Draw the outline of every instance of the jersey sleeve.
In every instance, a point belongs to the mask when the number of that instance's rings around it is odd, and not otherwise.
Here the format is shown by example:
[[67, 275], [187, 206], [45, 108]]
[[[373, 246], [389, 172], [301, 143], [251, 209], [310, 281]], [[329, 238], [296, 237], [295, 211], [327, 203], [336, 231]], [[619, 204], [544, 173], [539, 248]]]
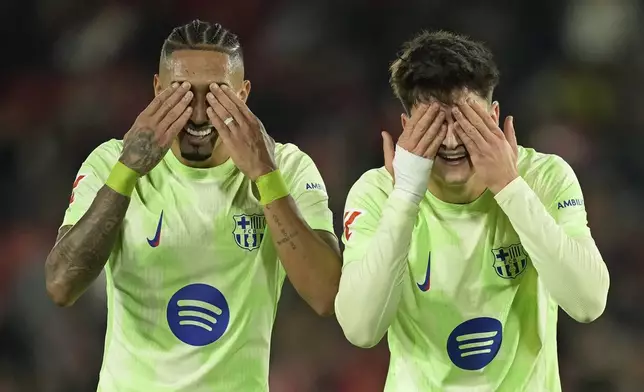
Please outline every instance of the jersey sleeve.
[[371, 170], [363, 175], [354, 185], [351, 189], [346, 200], [343, 218], [343, 225], [342, 240], [345, 246], [344, 254], [344, 265], [360, 258], [364, 255], [369, 244], [377, 229], [382, 216], [382, 209], [385, 204], [388, 197], [387, 191], [391, 192], [393, 188], [393, 184], [380, 184], [378, 170]]
[[543, 176], [543, 181], [540, 187], [543, 191], [543, 196], [542, 200], [551, 215], [570, 237], [590, 237], [591, 235], [587, 220], [587, 215], [584, 204], [584, 199], [580, 184], [573, 170], [567, 162], [558, 156], [553, 156], [550, 162], [542, 168]]
[[328, 204], [329, 200], [324, 182], [320, 173], [312, 159], [306, 154], [293, 145], [289, 145], [284, 148], [290, 150], [289, 156], [284, 158], [280, 167], [281, 170], [291, 194], [298, 208], [304, 219], [311, 228], [315, 230], [321, 230], [334, 233], [333, 224], [333, 216]]
[[120, 143], [116, 140], [112, 140], [104, 143], [95, 149], [82, 164], [78, 172], [72, 187], [72, 192], [70, 198], [70, 203], [66, 211], [63, 219], [62, 226], [72, 225], [76, 224], [89, 208], [93, 201], [98, 191], [104, 184], [107, 179], [112, 168], [118, 159], [120, 152]]

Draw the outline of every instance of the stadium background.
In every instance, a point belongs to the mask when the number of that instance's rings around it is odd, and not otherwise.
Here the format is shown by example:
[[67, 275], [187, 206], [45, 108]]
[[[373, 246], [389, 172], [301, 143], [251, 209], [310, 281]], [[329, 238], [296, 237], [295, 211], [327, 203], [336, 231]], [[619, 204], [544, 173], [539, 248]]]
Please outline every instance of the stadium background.
[[[308, 2], [297, 0], [182, 1], [106, 0], [27, 0], [0, 2], [0, 36], [3, 40], [0, 67], [0, 278], [0, 391], [85, 392], [95, 387], [102, 351], [105, 314], [103, 282], [99, 282], [71, 309], [56, 309], [45, 296], [43, 263], [56, 235], [78, 166], [94, 147], [112, 137], [120, 138], [152, 97], [152, 76], [156, 70], [161, 43], [172, 27], [197, 17], [220, 22], [240, 36], [245, 49], [247, 77], [254, 83], [249, 104], [277, 140], [294, 142], [313, 157], [325, 179], [339, 234], [344, 199], [351, 184], [366, 170], [382, 163], [379, 130], [384, 127], [398, 135], [400, 107], [388, 88], [387, 67], [402, 42], [421, 28], [444, 28], [466, 33], [487, 42], [496, 54], [503, 76], [496, 95], [504, 115], [514, 114], [519, 143], [562, 156], [575, 168], [582, 184], [593, 232], [613, 275], [608, 308], [601, 320], [589, 325], [576, 324], [562, 313], [560, 325], [560, 362], [564, 391], [639, 391], [644, 384], [643, 329], [643, 244], [644, 110], [644, 36], [641, 32], [642, 6], [635, 0], [450, 1], [339, 0]], [[284, 293], [274, 335], [271, 383], [274, 392], [381, 390], [388, 360], [385, 345], [369, 350], [353, 349], [344, 339], [334, 319], [316, 318], [287, 286]]]

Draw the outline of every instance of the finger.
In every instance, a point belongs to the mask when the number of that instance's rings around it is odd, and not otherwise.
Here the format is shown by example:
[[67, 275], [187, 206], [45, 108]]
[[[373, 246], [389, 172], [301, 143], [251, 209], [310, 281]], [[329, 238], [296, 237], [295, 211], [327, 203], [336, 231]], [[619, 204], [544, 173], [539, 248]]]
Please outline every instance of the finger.
[[493, 134], [498, 137], [503, 137], [503, 134], [498, 127], [496, 122], [485, 108], [475, 101], [470, 98], [470, 106], [483, 122], [489, 131]]
[[[490, 141], [496, 136], [490, 130], [488, 126], [480, 115], [474, 110], [472, 106], [471, 99], [468, 99], [464, 102], [458, 103], [458, 107], [464, 116], [474, 127], [483, 137], [484, 139]], [[469, 130], [465, 127], [462, 128], [466, 131]]]
[[190, 83], [184, 81], [179, 88], [175, 89], [173, 93], [169, 97], [163, 101], [157, 111], [154, 113], [153, 118], [156, 124], [161, 122], [167, 114], [169, 112], [176, 106], [190, 89]]
[[235, 93], [230, 87], [226, 85], [220, 86], [220, 88], [229, 98], [237, 107], [242, 114], [248, 119], [246, 120], [251, 120], [255, 118], [255, 116], [245, 103]]
[[247, 120], [238, 107], [223, 90], [219, 85], [214, 83], [210, 85], [211, 94], [211, 101], [213, 95], [217, 102], [218, 101], [235, 120], [239, 125], [247, 123]]
[[387, 131], [383, 130], [381, 134], [383, 141], [383, 149], [384, 161], [385, 167], [392, 177], [394, 176], [393, 167], [393, 162], [395, 151], [394, 143], [392, 137]]
[[507, 116], [504, 122], [504, 126], [503, 131], [506, 139], [512, 148], [516, 155], [518, 152], [518, 144], [515, 131], [513, 124], [513, 116]]
[[470, 156], [478, 155], [480, 151], [477, 145], [468, 134], [464, 131], [462, 127], [459, 123], [454, 123], [454, 130], [464, 144], [467, 151]]
[[170, 143], [186, 125], [191, 116], [193, 111], [192, 107], [188, 106], [184, 110], [180, 115], [167, 129], [163, 137], [163, 145], [166, 145]]
[[436, 118], [440, 110], [440, 106], [436, 103], [432, 103], [429, 108], [419, 120], [416, 124], [412, 129], [409, 138], [409, 140], [416, 146], [427, 132], [429, 128]]
[[210, 121], [215, 127], [223, 141], [225, 141], [229, 139], [231, 135], [231, 129], [224, 122], [226, 117], [222, 118], [211, 106], [206, 109], [206, 113]]
[[163, 118], [159, 123], [157, 129], [161, 132], [166, 132], [175, 122], [179, 118], [184, 114], [186, 109], [190, 104], [193, 98], [193, 94], [191, 91], [188, 91], [184, 94], [183, 98], [178, 101], [169, 112], [167, 112]]
[[430, 159], [435, 159], [437, 153], [446, 136], [448, 128], [447, 124], [442, 124], [438, 133], [434, 139], [431, 142], [427, 148], [424, 152], [423, 156]]
[[422, 137], [419, 141], [417, 147], [415, 151], [418, 155], [422, 155], [428, 148], [429, 146], [436, 138], [441, 129], [442, 125], [444, 125], [444, 121], [446, 116], [444, 111], [442, 109], [436, 117]]
[[163, 102], [174, 93], [175, 90], [180, 86], [178, 82], [174, 82], [154, 98], [142, 113], [143, 114], [152, 117], [160, 107]]
[[483, 148], [488, 143], [481, 134], [479, 130], [472, 124], [471, 124], [458, 107], [454, 107], [452, 110], [455, 118], [462, 132], [467, 135], [472, 142], [476, 145], [479, 150]]
[[418, 107], [416, 113], [413, 115], [411, 117], [407, 123], [405, 128], [402, 133], [406, 133], [411, 134], [412, 130], [416, 127], [416, 125], [429, 109], [430, 105], [425, 103], [421, 103]]
[[[212, 109], [214, 114], [221, 120], [221, 126], [231, 131], [236, 131], [239, 124], [238, 120], [222, 105], [212, 93], [208, 93], [206, 97], [211, 109]], [[228, 120], [232, 119], [233, 121]]]

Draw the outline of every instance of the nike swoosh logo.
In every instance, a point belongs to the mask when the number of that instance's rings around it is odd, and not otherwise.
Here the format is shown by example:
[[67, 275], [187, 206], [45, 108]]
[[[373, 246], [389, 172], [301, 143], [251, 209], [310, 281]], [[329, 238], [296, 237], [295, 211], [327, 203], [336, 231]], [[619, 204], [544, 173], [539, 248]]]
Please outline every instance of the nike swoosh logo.
[[161, 232], [162, 223], [163, 219], [163, 212], [162, 210], [160, 216], [156, 230], [155, 235], [152, 239], [147, 238], [148, 243], [151, 247], [155, 248], [156, 247], [160, 244]]
[[426, 270], [425, 279], [423, 283], [422, 284], [418, 283], [417, 284], [418, 288], [423, 292], [429, 291], [430, 287], [430, 278], [431, 258], [431, 251], [428, 256], [427, 266]]

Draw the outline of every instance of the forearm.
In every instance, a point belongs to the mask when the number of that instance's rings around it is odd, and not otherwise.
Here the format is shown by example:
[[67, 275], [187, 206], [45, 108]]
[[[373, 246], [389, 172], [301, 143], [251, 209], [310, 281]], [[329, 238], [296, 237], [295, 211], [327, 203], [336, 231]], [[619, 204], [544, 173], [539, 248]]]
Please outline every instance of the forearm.
[[58, 240], [47, 258], [45, 268], [46, 274], [47, 290], [51, 298], [59, 305], [66, 306], [73, 304], [101, 272], [110, 255], [129, 204], [130, 198], [118, 193], [107, 186], [103, 186], [98, 192], [90, 207], [80, 220], [65, 233]]
[[[288, 196], [271, 202], [264, 207], [264, 212], [278, 255], [293, 286], [302, 297], [318, 314], [324, 315], [333, 314], [333, 300], [337, 292], [341, 268], [341, 260], [338, 246], [333, 246], [322, 239], [320, 235], [310, 228], [301, 215], [292, 197]], [[334, 236], [330, 234], [334, 241], [337, 241]]]
[[511, 183], [496, 196], [498, 203], [508, 217], [519, 237], [523, 246], [529, 255], [540, 279], [554, 300], [574, 319], [581, 322], [589, 322], [599, 317], [605, 308], [609, 284], [609, 273], [600, 253], [591, 237], [575, 238], [570, 237], [548, 212], [537, 196], [523, 179], [519, 178]]
[[346, 260], [340, 282], [340, 287], [335, 303], [336, 316], [348, 340], [355, 345], [362, 347], [372, 347], [381, 340], [394, 318], [401, 298], [403, 277], [406, 270], [408, 254], [414, 225], [419, 209], [417, 203], [408, 200], [404, 192], [394, 190], [384, 206], [378, 228], [366, 248], [364, 256], [357, 260]]

